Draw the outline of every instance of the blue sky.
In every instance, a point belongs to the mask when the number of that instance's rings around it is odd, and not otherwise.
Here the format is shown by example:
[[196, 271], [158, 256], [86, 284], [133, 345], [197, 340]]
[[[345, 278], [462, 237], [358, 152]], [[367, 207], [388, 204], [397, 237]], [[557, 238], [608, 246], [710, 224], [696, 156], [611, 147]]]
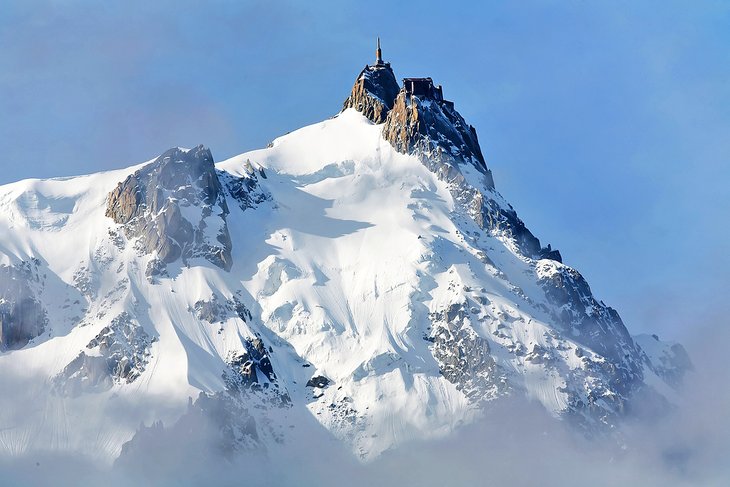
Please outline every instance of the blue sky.
[[430, 76], [444, 86], [444, 93], [477, 129], [485, 156], [499, 188], [538, 237], [562, 251], [566, 262], [584, 273], [599, 298], [618, 309], [632, 331], [656, 331], [669, 338], [682, 338], [688, 331], [727, 319], [730, 308], [730, 225], [730, 164], [730, 2], [617, 1], [567, 1], [411, 2], [187, 2], [145, 2], [5, 1], [0, 12], [0, 185], [21, 178], [67, 176], [127, 166], [151, 158], [172, 146], [208, 145], [218, 160], [264, 145], [276, 136], [336, 114], [362, 65], [373, 60], [375, 36], [382, 37], [384, 57], [393, 64], [397, 76]]

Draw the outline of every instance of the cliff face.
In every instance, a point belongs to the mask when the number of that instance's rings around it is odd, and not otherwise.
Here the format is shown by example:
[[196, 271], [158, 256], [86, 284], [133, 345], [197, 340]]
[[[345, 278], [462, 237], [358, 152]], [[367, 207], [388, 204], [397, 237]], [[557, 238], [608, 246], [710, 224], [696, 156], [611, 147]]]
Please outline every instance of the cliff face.
[[453, 103], [439, 99], [435, 91], [421, 95], [411, 94], [404, 87], [398, 94], [383, 130], [383, 137], [400, 152], [407, 153], [420, 152], [427, 156], [448, 157], [471, 163], [478, 169], [486, 174], [490, 174], [486, 166], [477, 138], [476, 132], [454, 108]]
[[146, 253], [156, 253], [159, 263], [149, 269], [151, 273], [160, 272], [161, 265], [170, 263], [182, 257], [183, 261], [193, 257], [202, 257], [228, 271], [231, 266], [231, 242], [226, 220], [229, 211], [223, 192], [223, 188], [217, 176], [210, 151], [200, 146], [188, 151], [176, 148], [167, 151], [147, 166], [131, 175], [110, 193], [107, 203], [106, 215], [122, 225], [128, 239], [139, 239], [139, 244]]
[[74, 396], [86, 392], [96, 392], [109, 390], [116, 384], [132, 383], [144, 372], [151, 357], [151, 346], [157, 339], [148, 335], [140, 324], [126, 311], [117, 316], [92, 339], [73, 361], [69, 363], [53, 380], [54, 390], [60, 394]]
[[372, 121], [377, 124], [385, 122], [388, 113], [393, 107], [394, 101], [399, 91], [399, 86], [393, 71], [388, 63], [384, 63], [365, 67], [357, 78], [350, 95], [344, 102], [343, 109], [354, 108]]

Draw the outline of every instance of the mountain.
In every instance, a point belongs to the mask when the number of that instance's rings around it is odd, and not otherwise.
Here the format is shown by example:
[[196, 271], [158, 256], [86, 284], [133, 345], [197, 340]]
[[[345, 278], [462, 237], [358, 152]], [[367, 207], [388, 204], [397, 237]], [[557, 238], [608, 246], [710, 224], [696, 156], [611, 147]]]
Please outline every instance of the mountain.
[[164, 442], [191, 442], [195, 432], [206, 432], [226, 456], [277, 452], [295, 438], [332, 437], [364, 462], [411, 440], [443, 437], [483, 416], [506, 398], [527, 398], [588, 436], [611, 435], [628, 413], [656, 414], [666, 409], [691, 363], [683, 347], [648, 336], [632, 337], [616, 311], [597, 299], [579, 272], [562, 262], [561, 252], [540, 243], [497, 190], [474, 131], [431, 78], [406, 78], [401, 86], [378, 50], [377, 62], [360, 73], [342, 111], [333, 118], [279, 137], [269, 146], [215, 164], [210, 150], [173, 148], [152, 160], [126, 169], [71, 178], [22, 181], [0, 187], [0, 413], [0, 452], [12, 458], [44, 451], [80, 454], [102, 463], [144, 461], [144, 450]]

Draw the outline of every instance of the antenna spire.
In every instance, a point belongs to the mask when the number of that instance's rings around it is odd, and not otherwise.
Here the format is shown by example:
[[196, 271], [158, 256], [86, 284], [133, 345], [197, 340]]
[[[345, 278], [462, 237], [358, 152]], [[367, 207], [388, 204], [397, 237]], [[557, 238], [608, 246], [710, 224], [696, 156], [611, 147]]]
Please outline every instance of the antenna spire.
[[378, 35], [377, 39], [376, 58], [376, 65], [380, 65], [383, 64], [382, 55], [380, 44], [380, 39]]

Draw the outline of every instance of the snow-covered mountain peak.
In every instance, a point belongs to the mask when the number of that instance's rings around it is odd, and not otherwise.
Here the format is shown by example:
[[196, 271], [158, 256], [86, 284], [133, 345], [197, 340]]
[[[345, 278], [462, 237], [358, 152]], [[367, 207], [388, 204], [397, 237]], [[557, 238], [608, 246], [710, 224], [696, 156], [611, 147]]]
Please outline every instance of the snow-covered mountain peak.
[[[10, 432], [0, 429], [1, 447], [22, 453], [53, 445], [59, 451], [78, 451], [109, 460], [138, 451], [153, 437], [181, 435], [197, 417], [209, 417], [226, 452], [273, 450], [285, 447], [289, 437], [332, 434], [365, 460], [411, 440], [442, 436], [484, 414], [504, 396], [537, 400], [551, 415], [571, 421], [590, 435], [611, 431], [637, 396], [665, 405], [660, 389], [676, 386], [689, 363], [680, 346], [633, 340], [616, 311], [596, 299], [584, 278], [549, 246], [543, 247], [496, 189], [473, 130], [430, 80], [407, 79], [399, 89], [390, 66], [380, 60], [362, 72], [343, 111], [334, 118], [283, 135], [267, 147], [215, 164], [207, 148], [171, 149], [152, 161], [125, 170], [64, 180], [28, 181], [0, 187], [0, 370], [28, 376], [22, 392], [43, 406]], [[121, 404], [134, 404], [118, 422], [90, 412], [118, 410]], [[0, 412], [17, 413], [18, 400], [0, 399]], [[61, 428], [40, 418], [53, 417], [74, 428]], [[138, 431], [139, 422], [156, 425]]]
[[[439, 160], [443, 164], [458, 166], [458, 162], [471, 164], [482, 173], [486, 186], [493, 186], [492, 176], [487, 167], [478, 142], [476, 132], [455, 109], [454, 103], [445, 99], [441, 85], [435, 85], [431, 78], [404, 78], [402, 87], [398, 84], [390, 64], [383, 62], [378, 48], [376, 64], [366, 66], [357, 78], [350, 95], [345, 101], [343, 109], [354, 108], [376, 124], [384, 123], [383, 136], [397, 150], [404, 153], [420, 153], [432, 160]], [[450, 177], [464, 176], [455, 166], [451, 171]]]

